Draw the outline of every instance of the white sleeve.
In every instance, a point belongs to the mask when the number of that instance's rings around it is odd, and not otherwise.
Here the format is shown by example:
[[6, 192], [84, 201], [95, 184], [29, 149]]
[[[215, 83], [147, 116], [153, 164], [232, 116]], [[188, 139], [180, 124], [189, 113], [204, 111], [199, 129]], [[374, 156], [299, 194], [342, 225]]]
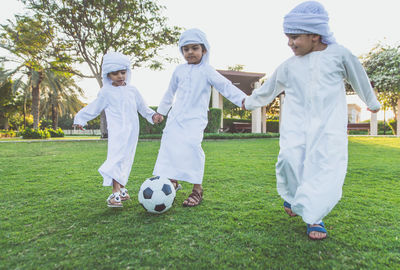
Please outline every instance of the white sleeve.
[[174, 99], [175, 94], [177, 89], [178, 83], [177, 77], [176, 74], [176, 70], [175, 70], [170, 81], [168, 89], [164, 95], [157, 109], [157, 112], [165, 116], [168, 112], [172, 106]]
[[154, 124], [152, 117], [155, 113], [155, 111], [148, 107], [148, 106], [141, 95], [137, 89], [135, 89], [136, 95], [136, 99], [137, 109], [138, 111], [149, 123]]
[[101, 90], [100, 91], [96, 99], [91, 103], [83, 108], [78, 112], [74, 118], [74, 124], [84, 126], [88, 123], [87, 122], [93, 119], [98, 116], [101, 112], [101, 111], [105, 109], [107, 104], [104, 96]]
[[246, 98], [245, 103], [245, 108], [248, 110], [253, 110], [260, 107], [267, 105], [273, 101], [280, 93], [284, 91], [285, 74], [285, 70], [283, 66], [281, 66], [273, 73], [271, 77], [266, 80], [262, 86], [254, 90], [251, 95]]
[[373, 90], [369, 79], [362, 65], [356, 56], [355, 56], [348, 51], [348, 55], [344, 59], [344, 65], [346, 73], [345, 75], [346, 79], [350, 84], [355, 91], [359, 96], [362, 101], [366, 104], [368, 108], [372, 110], [376, 110], [380, 108], [380, 103], [379, 103]]
[[215, 87], [215, 89], [230, 101], [239, 107], [243, 106], [242, 105], [242, 102], [247, 96], [244, 92], [232, 84], [233, 83], [223, 76], [213, 68], [210, 66], [207, 70], [207, 77], [210, 84]]

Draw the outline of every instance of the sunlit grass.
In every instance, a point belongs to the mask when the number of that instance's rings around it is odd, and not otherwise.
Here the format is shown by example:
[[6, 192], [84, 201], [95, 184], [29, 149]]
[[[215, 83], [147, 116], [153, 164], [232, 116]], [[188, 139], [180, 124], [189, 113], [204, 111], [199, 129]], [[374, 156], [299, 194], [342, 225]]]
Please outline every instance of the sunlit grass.
[[341, 201], [325, 219], [329, 234], [328, 239], [318, 242], [307, 240], [305, 225], [299, 217], [290, 218], [284, 213], [281, 200], [276, 191], [274, 164], [279, 150], [278, 139], [265, 139], [206, 141], [202, 144], [206, 154], [206, 165], [204, 181], [204, 202], [197, 208], [184, 208], [180, 205], [190, 192], [192, 186], [183, 183], [184, 189], [178, 193], [174, 206], [167, 213], [157, 216], [146, 213], [138, 203], [137, 194], [140, 185], [152, 172], [159, 146], [159, 141], [139, 141], [135, 161], [128, 185], [132, 198], [122, 209], [108, 209], [105, 200], [112, 189], [101, 186], [102, 182], [97, 170], [106, 157], [107, 141], [48, 142], [26, 143], [0, 143], [0, 185], [1, 189], [0, 212], [0, 269], [121, 269], [284, 269], [400, 269], [400, 138], [388, 138], [350, 137], [349, 142], [349, 166]]

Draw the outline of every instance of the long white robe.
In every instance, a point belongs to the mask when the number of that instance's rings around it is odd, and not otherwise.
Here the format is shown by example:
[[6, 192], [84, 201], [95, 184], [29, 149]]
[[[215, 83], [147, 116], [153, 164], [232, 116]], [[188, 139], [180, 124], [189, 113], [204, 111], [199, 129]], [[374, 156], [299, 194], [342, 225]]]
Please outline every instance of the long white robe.
[[[184, 64], [177, 67], [172, 76], [169, 87], [162, 100], [158, 108], [158, 113], [165, 115], [169, 112], [167, 122], [162, 136], [160, 149], [153, 173], [155, 175], [163, 176], [173, 179], [186, 181], [195, 184], [201, 184], [203, 180], [205, 160], [205, 156], [201, 144], [203, 137], [203, 133], [208, 123], [208, 119], [207, 115], [211, 92], [211, 85], [224, 96], [237, 106], [241, 106], [241, 102], [247, 95], [237, 88], [227, 79], [220, 74], [212, 67], [204, 62], [196, 65], [192, 64]], [[173, 103], [175, 96], [175, 103]]]
[[332, 209], [340, 199], [342, 194], [342, 186], [345, 178], [347, 166], [347, 110], [346, 97], [343, 79], [347, 80], [363, 101], [371, 109], [378, 109], [380, 106], [371, 87], [368, 77], [358, 59], [345, 48], [337, 44], [332, 44], [322, 51], [313, 52], [303, 56], [294, 56], [284, 62], [264, 84], [245, 100], [245, 107], [250, 110], [268, 104], [284, 90], [285, 100], [282, 110], [282, 120], [280, 134], [280, 151], [276, 167], [277, 189], [282, 198], [291, 204], [294, 212], [301, 216], [306, 223], [313, 224], [323, 219]]
[[78, 124], [84, 126], [87, 122], [100, 114], [102, 110], [105, 110], [107, 119], [108, 137], [108, 144], [107, 159], [101, 166], [98, 171], [103, 177], [103, 186], [112, 186], [112, 179], [114, 179], [122, 185], [126, 186], [134, 159], [139, 133], [139, 124], [138, 111], [148, 121], [153, 124], [152, 117], [155, 112], [148, 107], [137, 89], [130, 85], [117, 87], [110, 85], [106, 85], [100, 91], [97, 98], [91, 103], [78, 112], [74, 120], [74, 124]]

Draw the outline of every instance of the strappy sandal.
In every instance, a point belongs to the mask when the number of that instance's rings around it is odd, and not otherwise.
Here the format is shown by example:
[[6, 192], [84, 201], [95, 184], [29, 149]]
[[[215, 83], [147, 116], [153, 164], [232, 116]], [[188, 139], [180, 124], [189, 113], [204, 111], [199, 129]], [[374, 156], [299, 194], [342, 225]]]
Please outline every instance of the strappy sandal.
[[170, 178], [170, 180], [173, 185], [175, 189], [175, 191], [177, 191], [181, 189], [182, 189], [181, 183], [180, 185], [177, 180], [171, 180]]
[[117, 193], [113, 193], [106, 199], [107, 205], [108, 207], [117, 208], [123, 207], [122, 203], [121, 202], [120, 192], [115, 192]]
[[125, 201], [130, 199], [130, 195], [128, 194], [128, 190], [125, 188], [121, 188], [120, 191], [121, 192], [120, 195], [121, 201]]
[[291, 204], [285, 201], [284, 201], [283, 205], [286, 213], [291, 217], [294, 217], [298, 215], [294, 213], [291, 208]]
[[[309, 224], [307, 224], [307, 234], [309, 238], [309, 239], [314, 240], [322, 240], [326, 238], [327, 238], [327, 231], [323, 222], [314, 225], [320, 225], [318, 226], [313, 226]], [[310, 236], [311, 232], [318, 232], [325, 233], [325, 236], [321, 238], [315, 238]]]
[[201, 190], [200, 192], [194, 189], [190, 195], [188, 197], [183, 203], [183, 206], [186, 207], [192, 207], [196, 206], [200, 204], [203, 198], [203, 191]]

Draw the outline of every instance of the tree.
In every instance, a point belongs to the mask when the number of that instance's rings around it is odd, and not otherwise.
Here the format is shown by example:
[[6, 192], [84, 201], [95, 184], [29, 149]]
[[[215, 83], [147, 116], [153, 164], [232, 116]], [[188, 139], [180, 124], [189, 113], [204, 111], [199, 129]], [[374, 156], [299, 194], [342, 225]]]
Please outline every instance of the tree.
[[[14, 113], [16, 109], [15, 108], [16, 97], [15, 96], [12, 92], [12, 82], [9, 80], [5, 80], [0, 85], [0, 129], [8, 129], [9, 127], [8, 118]], [[1, 68], [0, 73], [4, 74], [4, 69], [3, 71]]]
[[45, 79], [42, 84], [43, 88], [42, 103], [41, 112], [48, 117], [48, 120], [51, 116], [52, 128], [57, 130], [58, 124], [58, 117], [67, 114], [74, 114], [78, 112], [82, 107], [82, 101], [81, 103], [78, 97], [84, 93], [81, 88], [77, 85], [72, 76], [68, 76], [64, 75], [62, 76], [58, 75], [50, 70], [48, 70], [45, 75]]
[[[119, 51], [132, 57], [132, 66], [137, 67], [147, 62], [150, 68], [157, 69], [162, 68], [162, 61], [171, 59], [167, 57], [160, 57], [159, 53], [164, 46], [177, 43], [181, 28], [165, 26], [167, 18], [161, 14], [164, 7], [158, 4], [156, 0], [85, 0], [81, 1], [65, 0], [21, 0], [32, 10], [44, 16], [53, 22], [64, 34], [65, 41], [72, 45], [79, 56], [88, 66], [93, 76], [102, 87], [101, 72], [102, 56], [111, 50]], [[106, 127], [102, 124], [102, 137], [107, 137]], [[103, 112], [103, 123], [106, 118]]]
[[15, 69], [9, 72], [8, 76], [19, 76], [16, 80], [16, 85], [23, 83], [27, 86], [31, 86], [32, 98], [32, 111], [34, 122], [33, 127], [37, 130], [39, 122], [40, 92], [40, 87], [47, 70], [52, 70], [61, 74], [74, 72], [70, 66], [73, 61], [68, 54], [66, 45], [56, 38], [57, 33], [48, 21], [45, 21], [42, 16], [37, 15], [33, 17], [23, 16], [15, 16], [16, 21], [15, 23], [10, 20], [8, 25], [2, 25], [0, 37], [1, 41], [0, 46], [10, 52], [12, 56], [8, 58], [2, 58], [1, 62], [12, 62], [18, 66]]
[[[379, 44], [370, 51], [367, 55], [363, 57], [363, 64], [369, 77], [371, 80], [374, 87], [378, 92], [377, 94], [378, 100], [382, 103], [383, 107], [391, 107], [396, 119], [399, 119], [400, 101], [400, 46], [388, 46]], [[400, 120], [397, 123], [397, 130], [400, 130]]]

